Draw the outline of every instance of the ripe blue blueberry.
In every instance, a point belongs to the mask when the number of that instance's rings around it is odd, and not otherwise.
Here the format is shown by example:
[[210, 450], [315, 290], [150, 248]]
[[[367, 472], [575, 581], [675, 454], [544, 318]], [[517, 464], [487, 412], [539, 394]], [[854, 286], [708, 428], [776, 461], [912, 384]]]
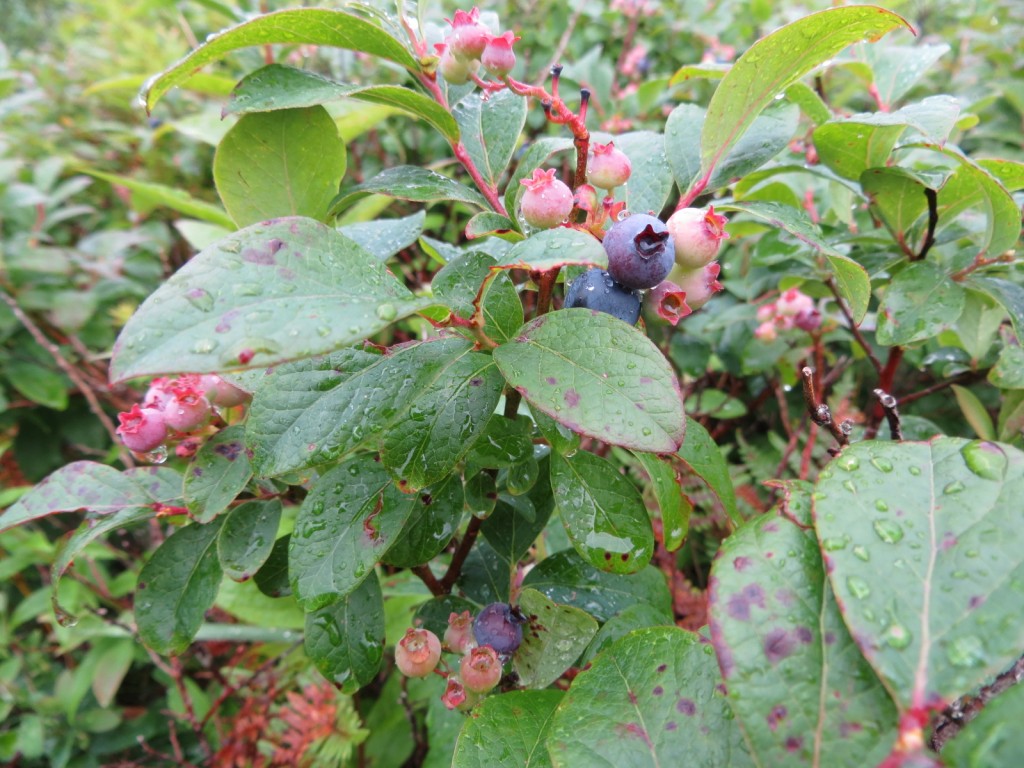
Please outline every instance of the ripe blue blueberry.
[[481, 610], [473, 622], [473, 633], [478, 645], [489, 645], [499, 654], [504, 655], [513, 654], [522, 642], [522, 624], [526, 623], [526, 619], [518, 610], [512, 608], [508, 603], [492, 603]]
[[597, 268], [593, 268], [579, 275], [570, 285], [566, 293], [564, 304], [565, 308], [580, 307], [608, 313], [631, 325], [635, 325], [639, 318], [641, 302], [635, 292], [624, 287], [611, 278], [608, 272]]
[[666, 225], [657, 218], [647, 214], [634, 214], [613, 224], [605, 234], [603, 242], [608, 258], [608, 271], [612, 278], [627, 288], [638, 289], [653, 288], [667, 277], [674, 263], [675, 249], [672, 237]]

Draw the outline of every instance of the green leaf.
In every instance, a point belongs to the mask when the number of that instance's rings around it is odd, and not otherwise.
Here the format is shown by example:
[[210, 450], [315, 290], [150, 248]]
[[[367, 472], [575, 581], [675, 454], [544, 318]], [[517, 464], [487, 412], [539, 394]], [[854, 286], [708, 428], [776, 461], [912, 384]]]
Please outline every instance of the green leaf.
[[710, 102], [701, 137], [702, 172], [708, 173], [747, 130], [759, 114], [785, 89], [850, 44], [866, 38], [875, 39], [900, 26], [909, 26], [902, 18], [884, 9], [870, 6], [850, 6], [831, 9], [812, 14], [785, 26], [755, 43], [738, 59], [719, 84]]
[[513, 691], [497, 696], [490, 696], [474, 709], [471, 717], [466, 719], [458, 738], [451, 768], [550, 768], [551, 763], [544, 745], [555, 709], [563, 698], [563, 692], [554, 690], [534, 691]]
[[541, 137], [526, 146], [519, 158], [515, 168], [505, 188], [504, 201], [505, 208], [509, 215], [518, 219], [519, 215], [519, 203], [525, 188], [520, 182], [524, 179], [530, 178], [535, 170], [543, 167], [554, 154], [572, 149], [573, 144], [571, 139], [563, 137]]
[[417, 391], [415, 404], [406, 411], [406, 418], [394, 422], [383, 437], [381, 461], [398, 479], [401, 486], [414, 490], [432, 484], [449, 475], [484, 430], [499, 401], [504, 383], [490, 355], [477, 352], [466, 352], [445, 365], [424, 389]]
[[556, 711], [547, 744], [555, 767], [596, 766], [677, 766], [684, 755], [686, 765], [728, 766], [735, 768], [753, 765], [742, 744], [742, 736], [723, 696], [716, 689], [719, 679], [714, 657], [704, 652], [699, 636], [674, 627], [657, 627], [635, 631], [615, 643], [595, 659], [591, 667], [578, 675]]
[[917, 175], [901, 168], [872, 167], [862, 173], [860, 179], [861, 186], [871, 201], [873, 209], [887, 225], [899, 244], [914, 253], [918, 250], [910, 237], [912, 229], [929, 207], [925, 191], [928, 187]]
[[520, 593], [519, 608], [528, 618], [528, 624], [523, 629], [524, 640], [513, 656], [514, 668], [519, 678], [519, 684], [525, 688], [544, 689], [559, 678], [579, 657], [597, 631], [597, 621], [581, 609], [566, 605], [558, 605], [536, 590], [527, 588]]
[[228, 506], [245, 488], [252, 476], [249, 451], [243, 443], [245, 428], [241, 425], [235, 425], [221, 430], [207, 440], [193, 458], [185, 472], [184, 485], [184, 497], [189, 510], [198, 523], [208, 522], [225, 510]]
[[743, 212], [767, 223], [776, 228], [781, 228], [799, 240], [826, 255], [841, 255], [831, 246], [825, 242], [820, 229], [810, 218], [806, 212], [781, 203], [764, 201], [718, 204], [717, 209]]
[[638, 490], [605, 459], [584, 450], [569, 457], [551, 455], [551, 484], [560, 516], [572, 543], [581, 556], [596, 568], [614, 573], [633, 573], [645, 567], [653, 555], [654, 539], [647, 511]]
[[949, 52], [950, 46], [944, 43], [934, 45], [924, 44], [912, 46], [880, 45], [864, 46], [862, 51], [865, 59], [872, 71], [874, 83], [880, 103], [888, 107], [907, 93], [910, 89], [939, 58]]
[[533, 406], [577, 432], [613, 444], [648, 452], [667, 453], [676, 450], [682, 442], [685, 422], [680, 388], [670, 365], [658, 349], [642, 332], [607, 314], [583, 309], [568, 309], [545, 314], [524, 325], [516, 339], [494, 350], [494, 359], [505, 378]]
[[836, 289], [840, 296], [848, 305], [851, 315], [856, 323], [862, 323], [868, 311], [871, 295], [871, 286], [870, 277], [864, 267], [848, 257], [840, 254], [829, 254], [825, 257], [831, 269]]
[[535, 484], [526, 497], [530, 503], [528, 507], [519, 504], [514, 505], [503, 499], [497, 503], [494, 510], [484, 521], [481, 526], [481, 532], [490, 545], [504, 558], [510, 562], [517, 562], [524, 557], [547, 525], [555, 506], [550, 483], [541, 481]]
[[952, 389], [956, 398], [959, 407], [966, 420], [978, 437], [984, 440], [996, 440], [995, 428], [988, 411], [978, 397], [970, 390], [962, 386], [952, 385]]
[[896, 142], [906, 129], [906, 122], [892, 117], [889, 124], [876, 125], [854, 122], [856, 117], [843, 121], [832, 121], [819, 126], [814, 130], [813, 141], [822, 163], [842, 177], [856, 180], [868, 169], [884, 166]]
[[264, 500], [250, 500], [234, 508], [225, 518], [218, 537], [217, 544], [219, 560], [224, 573], [233, 580], [244, 581], [250, 578], [264, 566], [273, 549], [282, 511], [282, 503], [276, 499]]
[[105, 181], [115, 186], [127, 189], [131, 193], [132, 209], [142, 216], [159, 207], [166, 207], [190, 217], [216, 225], [232, 231], [237, 228], [231, 217], [218, 206], [195, 198], [184, 190], [150, 182], [140, 181], [129, 177], [101, 172], [82, 167], [77, 170]]
[[511, 219], [503, 215], [488, 211], [483, 211], [474, 215], [467, 224], [464, 231], [466, 238], [470, 240], [493, 236], [498, 236], [510, 240], [522, 240], [521, 236], [516, 232], [517, 226]]
[[706, 114], [704, 108], [694, 104], [680, 104], [673, 109], [666, 121], [664, 138], [667, 160], [679, 189], [684, 192], [692, 187], [701, 175], [700, 137]]
[[[337, 460], [369, 442], [380, 441], [393, 426], [409, 419], [414, 408], [423, 425], [429, 411], [419, 405], [421, 398], [438, 396], [438, 382], [452, 379], [449, 368], [462, 369], [466, 359], [477, 362], [480, 354], [472, 352], [472, 343], [461, 338], [449, 337], [398, 346], [385, 355], [349, 348], [321, 358], [282, 366], [259, 388], [250, 407], [245, 439], [254, 452], [253, 464], [264, 476], [273, 476]], [[493, 392], [493, 374], [481, 374], [485, 381], [479, 386]]]
[[436, 172], [414, 166], [399, 166], [386, 169], [371, 179], [339, 194], [331, 204], [330, 213], [335, 216], [353, 203], [374, 193], [414, 202], [430, 203], [444, 201], [456, 201], [486, 209], [488, 205], [486, 199], [478, 192]]
[[732, 705], [760, 765], [861, 767], [882, 762], [896, 738], [897, 711], [886, 690], [855, 646], [830, 589], [815, 537], [786, 518], [764, 515], [744, 525], [724, 542], [712, 566], [709, 591], [711, 634]]
[[370, 254], [339, 233], [309, 218], [287, 218], [249, 226], [196, 255], [142, 304], [123, 329], [114, 347], [110, 377], [115, 382], [142, 375], [181, 372], [217, 372], [232, 368], [259, 368], [323, 353], [356, 342], [429, 305], [432, 300], [416, 298]]
[[459, 591], [469, 599], [480, 605], [484, 605], [494, 602], [506, 602], [510, 601], [512, 580], [511, 576], [515, 566], [506, 559], [503, 554], [496, 551], [486, 540], [482, 541], [478, 540], [465, 561], [457, 584]]
[[412, 497], [413, 509], [410, 515], [412, 522], [401, 531], [382, 558], [383, 562], [394, 566], [408, 568], [427, 563], [447, 547], [458, 530], [464, 511], [464, 496], [461, 478], [456, 474], [452, 474], [436, 485], [422, 491]]
[[987, 378], [990, 383], [1001, 389], [1012, 389], [1017, 390], [1024, 389], [1024, 348], [1008, 345], [1001, 350], [995, 365], [990, 370]]
[[666, 616], [671, 616], [671, 598], [662, 573], [651, 565], [631, 575], [608, 573], [597, 569], [586, 562], [573, 550], [567, 550], [547, 557], [530, 570], [523, 582], [523, 587], [532, 587], [558, 603], [576, 606], [603, 622], [631, 605], [646, 604], [654, 607]]
[[724, 456], [706, 429], [698, 422], [688, 417], [686, 421], [686, 439], [677, 454], [687, 468], [703, 480], [722, 505], [728, 517], [735, 523], [743, 522], [737, 508], [734, 487]]
[[434, 275], [431, 284], [432, 293], [459, 317], [466, 320], [472, 319], [476, 311], [475, 303], [485, 279], [490, 275], [491, 270], [497, 263], [493, 257], [485, 253], [477, 251], [467, 251], [452, 259]]
[[396, 107], [429, 123], [451, 142], [459, 141], [459, 129], [449, 112], [432, 99], [412, 89], [393, 85], [358, 86], [339, 83], [312, 72], [276, 64], [270, 64], [246, 76], [235, 88], [223, 111], [224, 115], [309, 107], [344, 98], [352, 98], [362, 101]]
[[514, 267], [536, 271], [548, 271], [572, 264], [607, 268], [607, 255], [600, 241], [591, 235], [576, 229], [558, 227], [539, 232], [512, 247], [500, 262], [504, 267]]
[[354, 223], [338, 227], [338, 231], [383, 262], [414, 244], [422, 234], [425, 218], [425, 211], [420, 211], [407, 217], [394, 219], [378, 219], [371, 221]]
[[255, 573], [253, 581], [261, 593], [272, 598], [290, 596], [292, 592], [289, 580], [288, 555], [290, 547], [291, 534], [288, 534], [274, 541], [272, 549], [263, 566]]
[[235, 223], [242, 227], [279, 216], [304, 216], [323, 221], [346, 170], [346, 152], [333, 120], [321, 105], [305, 108], [244, 115], [227, 133], [218, 146], [213, 165], [214, 180], [221, 199]]
[[505, 272], [497, 272], [485, 287], [480, 304], [480, 318], [484, 335], [499, 344], [507, 343], [514, 337], [523, 324], [524, 320], [523, 305], [515, 285]]
[[509, 419], [496, 414], [490, 420], [482, 436], [476, 442], [468, 455], [468, 463], [478, 467], [497, 469], [506, 469], [528, 460], [534, 455], [530, 422], [524, 418]]
[[887, 287], [878, 312], [877, 331], [876, 337], [879, 343], [887, 346], [904, 345], [932, 338], [941, 331], [954, 325], [963, 308], [966, 293], [962, 285], [952, 280], [937, 266], [929, 262], [915, 262], [897, 274]]
[[410, 501], [394, 487], [386, 470], [370, 455], [360, 455], [349, 460], [323, 475], [314, 484], [299, 510], [289, 548], [289, 579], [297, 600], [307, 610], [314, 610], [354, 591], [363, 581], [399, 535], [413, 511], [416, 500]]
[[10, 384], [29, 400], [45, 407], [61, 411], [68, 407], [68, 381], [64, 376], [51, 368], [31, 360], [15, 360], [4, 363], [4, 375]]
[[306, 654], [325, 678], [336, 685], [343, 694], [352, 694], [375, 679], [382, 663], [385, 632], [384, 606], [381, 588], [376, 574], [371, 570], [370, 574], [346, 597], [307, 614], [304, 641]]
[[1024, 576], [1024, 534], [1018, 524], [1024, 484], [1024, 453], [1007, 445], [940, 436], [927, 443], [868, 441], [852, 444], [821, 473], [815, 492], [814, 517], [832, 587], [851, 633], [901, 709], [933, 707], [972, 690], [1014, 662], [1024, 644], [1024, 622], [1016, 609]]
[[693, 505], [681, 490], [681, 477], [668, 461], [648, 453], [634, 452], [635, 456], [650, 479], [650, 488], [658, 505], [661, 519], [663, 543], [667, 551], [673, 552], [681, 546], [688, 532]]
[[461, 131], [461, 142], [484, 179], [493, 186], [497, 185], [512, 157], [524, 125], [527, 112], [526, 98], [505, 89], [489, 94], [473, 91], [453, 106], [452, 114]]
[[989, 171], [979, 166], [972, 160], [948, 147], [943, 152], [961, 164], [950, 176], [939, 192], [938, 201], [939, 224], [936, 231], [941, 231], [958, 220], [962, 212], [970, 208], [978, 208], [985, 216], [985, 228], [980, 239], [980, 254], [998, 255], [1015, 247], [1021, 235], [1021, 209], [1007, 190]]
[[277, 44], [330, 46], [363, 52], [392, 61], [414, 72], [418, 70], [417, 62], [404, 44], [373, 23], [356, 16], [339, 11], [313, 8], [302, 8], [271, 13], [248, 20], [212, 36], [205, 42], [145, 85], [140, 95], [148, 113], [168, 90], [185, 82], [201, 67], [221, 59], [229, 52], [247, 47]]
[[1024, 287], [1007, 279], [972, 276], [966, 284], [970, 287], [983, 292], [1004, 307], [1008, 314], [1018, 339], [1024, 339]]
[[1024, 717], [1024, 686], [1014, 685], [985, 702], [984, 706], [974, 719], [970, 720], [956, 737], [943, 748], [942, 755], [943, 765], [953, 768], [1016, 768], [1024, 751], [1024, 732], [1017, 726]]
[[465, 611], [469, 611], [471, 615], [476, 613], [478, 606], [463, 597], [449, 594], [433, 598], [421, 604], [417, 609], [411, 624], [431, 631], [441, 638], [448, 626], [449, 618], [452, 613], [460, 614]]
[[629, 158], [632, 170], [628, 184], [616, 188], [616, 198], [625, 201], [630, 212], [646, 213], [652, 211], [657, 216], [666, 204], [673, 187], [673, 178], [666, 157], [665, 141], [662, 134], [649, 131], [636, 131], [611, 137], [616, 147]]
[[578, 666], [585, 666], [592, 662], [595, 657], [613, 643], [635, 630], [656, 626], [674, 626], [674, 617], [649, 604], [638, 603], [627, 607], [607, 620], [595, 635], [586, 651], [579, 661]]
[[217, 555], [216, 541], [222, 522], [218, 520], [205, 525], [189, 524], [171, 535], [155, 550], [140, 572], [134, 603], [136, 623], [141, 640], [154, 651], [164, 654], [179, 654], [187, 649], [202, 623], [206, 611], [213, 605], [223, 576]]

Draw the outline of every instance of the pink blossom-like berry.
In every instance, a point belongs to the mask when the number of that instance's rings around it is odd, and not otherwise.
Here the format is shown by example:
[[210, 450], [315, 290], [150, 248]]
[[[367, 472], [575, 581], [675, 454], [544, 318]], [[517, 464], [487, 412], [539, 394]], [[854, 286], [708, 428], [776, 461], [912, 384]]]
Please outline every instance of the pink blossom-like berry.
[[496, 686], [502, 675], [502, 664], [495, 650], [489, 646], [485, 645], [471, 649], [460, 661], [460, 672], [463, 684], [468, 690], [479, 693], [486, 693]]
[[483, 67], [493, 76], [500, 79], [508, 75], [514, 67], [516, 62], [516, 56], [512, 49], [513, 44], [520, 39], [509, 30], [498, 36], [493, 36], [487, 43], [480, 57]]
[[145, 408], [151, 408], [162, 410], [167, 401], [174, 397], [171, 388], [174, 380], [163, 377], [159, 377], [152, 380], [149, 387], [142, 400], [142, 406]]
[[425, 677], [433, 672], [439, 662], [441, 653], [441, 643], [435, 634], [428, 630], [423, 629], [409, 628], [404, 636], [396, 646], [395, 655], [396, 664], [401, 672], [408, 677]]
[[460, 59], [453, 54], [449, 46], [442, 44], [434, 44], [439, 56], [438, 65], [438, 70], [442, 76], [451, 85], [461, 85], [467, 83], [471, 77], [479, 68], [479, 60], [473, 59]]
[[760, 323], [754, 332], [754, 337], [762, 341], [774, 341], [777, 337], [777, 331], [775, 323], [769, 320]]
[[251, 394], [237, 387], [215, 374], [208, 374], [201, 377], [199, 387], [211, 404], [223, 407], [232, 407], [244, 404], [251, 399]]
[[[209, 417], [211, 409], [210, 403], [204, 395], [199, 387], [198, 377], [187, 377], [196, 379], [193, 383], [188, 383], [183, 386], [177, 385], [172, 387], [173, 397], [164, 405], [163, 414], [167, 426], [180, 432], [186, 432], [199, 426]], [[179, 382], [184, 381], [186, 377], [182, 377]]]
[[461, 613], [450, 613], [448, 624], [444, 634], [444, 643], [451, 652], [462, 654], [466, 652], [476, 644], [472, 629], [473, 620], [468, 610]]
[[686, 301], [686, 292], [676, 284], [666, 280], [657, 285], [646, 297], [649, 306], [653, 306], [658, 316], [667, 321], [674, 326], [684, 317], [692, 313], [692, 309], [688, 305]]
[[723, 287], [717, 278], [720, 272], [720, 266], [717, 262], [713, 262], [700, 269], [690, 271], [676, 266], [668, 278], [686, 293], [686, 302], [691, 309], [695, 311], [705, 305], [714, 293], [721, 291]]
[[546, 229], [559, 225], [566, 220], [572, 210], [574, 201], [573, 194], [568, 186], [556, 178], [554, 169], [535, 169], [531, 178], [519, 181], [526, 189], [521, 198], [520, 205], [521, 212], [526, 222], [534, 227]]
[[591, 145], [587, 168], [587, 181], [596, 187], [607, 190], [611, 190], [627, 182], [631, 174], [631, 163], [628, 157], [620, 150], [614, 146], [614, 141], [606, 144], [595, 143]]
[[467, 702], [467, 695], [466, 690], [462, 683], [457, 679], [453, 677], [449, 677], [447, 683], [446, 689], [441, 698], [446, 707], [451, 710], [461, 707]]
[[479, 59], [492, 36], [488, 27], [479, 21], [479, 9], [475, 7], [468, 12], [457, 9], [451, 22], [452, 31], [446, 38], [446, 42], [453, 56], [461, 60], [468, 60]]
[[692, 208], [685, 208], [675, 211], [667, 222], [675, 244], [675, 259], [677, 264], [685, 269], [695, 270], [705, 266], [715, 259], [720, 247], [721, 240], [727, 237], [723, 226], [728, 222], [725, 217], [715, 213], [712, 205], [707, 210]]
[[143, 408], [135, 403], [130, 411], [118, 414], [119, 425], [116, 431], [127, 448], [138, 453], [145, 453], [155, 450], [166, 440], [168, 431], [162, 412], [154, 408]]
[[783, 292], [776, 302], [776, 311], [781, 315], [787, 317], [794, 317], [801, 313], [807, 313], [813, 311], [814, 307], [814, 303], [813, 299], [796, 288], [790, 288]]
[[821, 313], [816, 307], [812, 309], [798, 312], [793, 318], [794, 326], [808, 332], [813, 331], [819, 328], [821, 324]]

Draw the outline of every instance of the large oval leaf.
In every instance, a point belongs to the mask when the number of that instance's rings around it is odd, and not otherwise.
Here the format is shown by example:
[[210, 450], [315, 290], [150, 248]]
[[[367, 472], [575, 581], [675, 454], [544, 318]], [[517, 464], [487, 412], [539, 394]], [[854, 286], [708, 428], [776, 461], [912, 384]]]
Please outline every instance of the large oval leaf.
[[848, 446], [821, 474], [814, 496], [814, 519], [836, 597], [856, 643], [903, 708], [931, 708], [971, 690], [1012, 663], [1024, 645], [1024, 623], [1019, 610], [1024, 577], [1024, 453], [1004, 444], [940, 437], [926, 443], [869, 441]]
[[643, 333], [610, 315], [579, 308], [551, 312], [526, 324], [514, 340], [493, 350], [496, 363], [510, 384], [532, 405], [573, 430], [605, 442], [654, 453], [674, 452], [683, 441], [685, 422], [681, 392], [675, 374], [661, 352]]
[[472, 717], [468, 718], [459, 735], [451, 768], [550, 768], [551, 762], [544, 744], [555, 709], [562, 700], [563, 692], [554, 690], [537, 691], [514, 691], [497, 696], [491, 696], [474, 709]]
[[142, 304], [123, 329], [114, 347], [110, 375], [113, 382], [148, 374], [215, 371], [260, 367], [320, 354], [364, 339], [395, 321], [429, 305], [433, 299], [416, 299], [378, 260], [338, 232], [312, 219], [295, 217], [272, 220], [245, 228], [197, 254]]

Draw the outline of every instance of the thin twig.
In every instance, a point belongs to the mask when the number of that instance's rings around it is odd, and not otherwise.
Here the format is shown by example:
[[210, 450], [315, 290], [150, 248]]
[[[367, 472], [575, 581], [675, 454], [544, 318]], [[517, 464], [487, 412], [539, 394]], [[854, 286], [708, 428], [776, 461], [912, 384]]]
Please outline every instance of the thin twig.
[[473, 516], [468, 524], [467, 529], [454, 554], [447, 570], [440, 582], [445, 594], [449, 593], [461, 574], [462, 567], [473, 546], [479, 533], [482, 522], [481, 518]]
[[842, 446], [849, 445], [849, 423], [845, 422], [841, 425], [835, 422], [828, 405], [818, 401], [814, 385], [814, 370], [806, 365], [801, 371], [803, 383], [803, 393], [806, 407], [812, 421], [817, 425], [828, 428], [834, 439]]
[[411, 568], [412, 572], [427, 586], [433, 596], [438, 597], [445, 595], [446, 591], [444, 587], [425, 563]]
[[935, 242], [935, 233], [938, 222], [937, 199], [937, 192], [929, 188], [925, 188], [924, 193], [926, 197], [928, 206], [928, 223], [925, 237], [920, 250], [916, 256], [911, 261], [923, 260]]
[[90, 410], [100, 422], [108, 433], [113, 443], [119, 447], [120, 459], [125, 466], [131, 468], [136, 464], [127, 449], [123, 447], [118, 437], [113, 422], [103, 409], [92, 389], [75, 368], [63, 355], [57, 345], [52, 342], [21, 308], [17, 301], [5, 291], [0, 291], [0, 296], [15, 316], [39, 345], [49, 353], [57, 365], [70, 379], [86, 400]]
[[884, 367], [861, 332], [850, 310], [841, 296], [835, 283], [834, 278], [830, 278], [826, 281], [826, 285], [835, 298], [837, 304], [848, 323], [849, 328], [855, 339], [862, 348], [871, 363], [880, 376]]
[[894, 396], [890, 395], [880, 388], [876, 388], [872, 391], [884, 410], [886, 418], [889, 424], [891, 439], [895, 441], [902, 441], [903, 438], [897, 400]]

